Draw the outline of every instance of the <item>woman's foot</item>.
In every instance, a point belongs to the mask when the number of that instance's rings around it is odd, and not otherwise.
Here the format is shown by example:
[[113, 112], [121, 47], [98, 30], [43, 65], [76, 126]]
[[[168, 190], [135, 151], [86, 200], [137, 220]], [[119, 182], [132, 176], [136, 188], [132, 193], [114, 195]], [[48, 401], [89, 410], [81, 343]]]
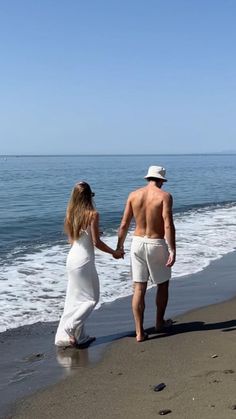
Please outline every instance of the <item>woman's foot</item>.
[[71, 347], [76, 347], [77, 342], [76, 341], [75, 337], [70, 336], [69, 338], [69, 342]]
[[77, 343], [75, 336], [73, 334], [71, 329], [67, 329], [66, 327], [65, 331], [67, 334], [69, 338], [69, 345], [67, 346], [72, 347], [76, 347]]

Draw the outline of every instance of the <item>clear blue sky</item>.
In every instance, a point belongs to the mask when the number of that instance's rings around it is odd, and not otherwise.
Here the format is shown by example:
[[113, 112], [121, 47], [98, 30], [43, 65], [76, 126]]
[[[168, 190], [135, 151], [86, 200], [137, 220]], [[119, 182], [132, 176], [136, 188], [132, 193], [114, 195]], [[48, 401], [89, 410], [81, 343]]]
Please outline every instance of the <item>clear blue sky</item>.
[[236, 56], [235, 52], [236, 38], [236, 0], [85, 0], [20, 0], [0, 1], [0, 154], [41, 154], [166, 153], [217, 152], [236, 149]]

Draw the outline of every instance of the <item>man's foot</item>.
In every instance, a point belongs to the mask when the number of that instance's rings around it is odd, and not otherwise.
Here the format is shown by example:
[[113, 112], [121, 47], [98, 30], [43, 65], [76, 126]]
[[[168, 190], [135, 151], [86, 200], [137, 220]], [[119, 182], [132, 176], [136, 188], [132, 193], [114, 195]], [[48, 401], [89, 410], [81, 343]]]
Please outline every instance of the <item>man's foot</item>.
[[136, 337], [136, 341], [139, 342], [143, 342], [147, 340], [148, 339], [148, 335], [145, 331], [143, 335], [137, 335]]
[[173, 323], [173, 320], [171, 319], [167, 319], [169, 320], [164, 320], [161, 324], [157, 324], [156, 329], [155, 327], [155, 331], [159, 333], [167, 331], [168, 329], [172, 327]]

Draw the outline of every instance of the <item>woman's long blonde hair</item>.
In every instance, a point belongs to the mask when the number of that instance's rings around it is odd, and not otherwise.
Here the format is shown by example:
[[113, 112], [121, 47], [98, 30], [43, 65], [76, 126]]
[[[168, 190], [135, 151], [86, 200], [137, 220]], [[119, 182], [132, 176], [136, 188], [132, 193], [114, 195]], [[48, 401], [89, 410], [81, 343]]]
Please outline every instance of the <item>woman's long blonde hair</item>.
[[68, 203], [64, 225], [64, 229], [70, 240], [75, 240], [79, 238], [82, 230], [86, 230], [86, 228], [90, 225], [93, 216], [95, 212], [95, 208], [92, 200], [93, 194], [89, 184], [85, 182], [78, 182], [74, 187], [72, 191], [70, 199]]

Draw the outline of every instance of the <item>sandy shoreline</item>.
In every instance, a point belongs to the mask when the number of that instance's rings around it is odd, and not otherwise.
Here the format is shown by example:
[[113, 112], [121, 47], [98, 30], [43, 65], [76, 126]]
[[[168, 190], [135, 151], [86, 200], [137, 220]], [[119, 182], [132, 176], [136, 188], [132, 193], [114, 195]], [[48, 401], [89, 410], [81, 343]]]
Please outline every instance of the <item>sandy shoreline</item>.
[[[165, 409], [171, 410], [170, 417], [179, 418], [235, 418], [236, 413], [233, 409], [236, 402], [236, 372], [235, 367], [236, 335], [235, 300], [204, 308], [178, 317], [170, 335], [154, 335], [144, 344], [136, 344], [135, 339], [128, 336], [112, 346], [102, 361], [94, 367], [79, 368], [73, 376], [45, 390], [22, 402], [15, 411], [13, 418], [76, 418], [80, 417], [84, 419], [97, 418], [151, 418], [158, 416], [158, 412]], [[154, 386], [163, 381], [167, 386], [163, 391], [158, 393], [153, 391]]]
[[[200, 395], [206, 385], [206, 392], [211, 391], [206, 377], [213, 380], [212, 386], [221, 390], [224, 396], [221, 383], [227, 383], [228, 387], [232, 386], [232, 398], [236, 389], [236, 380], [233, 372], [221, 372], [234, 369], [235, 341], [235, 301], [209, 307], [189, 313], [183, 317], [180, 313], [228, 299], [236, 294], [236, 283], [235, 279], [236, 265], [235, 251], [214, 262], [202, 272], [174, 281], [171, 285], [170, 299], [167, 316], [177, 316], [172, 334], [161, 340], [162, 335], [154, 336], [141, 346], [137, 344], [132, 336], [133, 330], [133, 320], [130, 308], [130, 297], [122, 298], [95, 311], [89, 322], [89, 331], [98, 337], [96, 343], [88, 350], [78, 351], [70, 350], [56, 352], [53, 343], [56, 323], [38, 324], [9, 331], [0, 335], [1, 369], [1, 418], [11, 410], [15, 401], [56, 382], [57, 384], [39, 392], [26, 401], [21, 402], [12, 417], [73, 417], [73, 409], [80, 409], [83, 418], [98, 417], [154, 417], [152, 401], [163, 400], [167, 400], [170, 410], [177, 409], [173, 417], [231, 417], [234, 412], [228, 407], [223, 416], [216, 416], [216, 411], [214, 407], [206, 411], [208, 416], [184, 416], [176, 400], [182, 400], [181, 403], [190, 403], [187, 408], [196, 409], [177, 387], [183, 388], [184, 371], [192, 371], [186, 382], [190, 381], [195, 393]], [[152, 327], [155, 313], [154, 300], [154, 288], [148, 291], [145, 327]], [[169, 385], [160, 393], [156, 393], [149, 387], [162, 381], [172, 383], [172, 391]], [[221, 409], [236, 402], [231, 400], [230, 393], [222, 398], [226, 401], [221, 403]], [[61, 406], [62, 400], [64, 408], [71, 410], [68, 416]], [[46, 403], [48, 409], [41, 410], [41, 403]], [[106, 345], [114, 340], [118, 341], [110, 347]], [[218, 358], [211, 358], [212, 352], [217, 353]], [[222, 333], [221, 329], [232, 329], [227, 333]], [[201, 406], [207, 409], [205, 401]], [[106, 416], [112, 408], [112, 415]], [[199, 339], [205, 342], [201, 346]], [[139, 404], [135, 412], [136, 401]], [[200, 383], [200, 375], [204, 385]], [[62, 381], [68, 374], [70, 377]], [[144, 398], [144, 408], [141, 402]], [[197, 382], [199, 387], [194, 388]]]

